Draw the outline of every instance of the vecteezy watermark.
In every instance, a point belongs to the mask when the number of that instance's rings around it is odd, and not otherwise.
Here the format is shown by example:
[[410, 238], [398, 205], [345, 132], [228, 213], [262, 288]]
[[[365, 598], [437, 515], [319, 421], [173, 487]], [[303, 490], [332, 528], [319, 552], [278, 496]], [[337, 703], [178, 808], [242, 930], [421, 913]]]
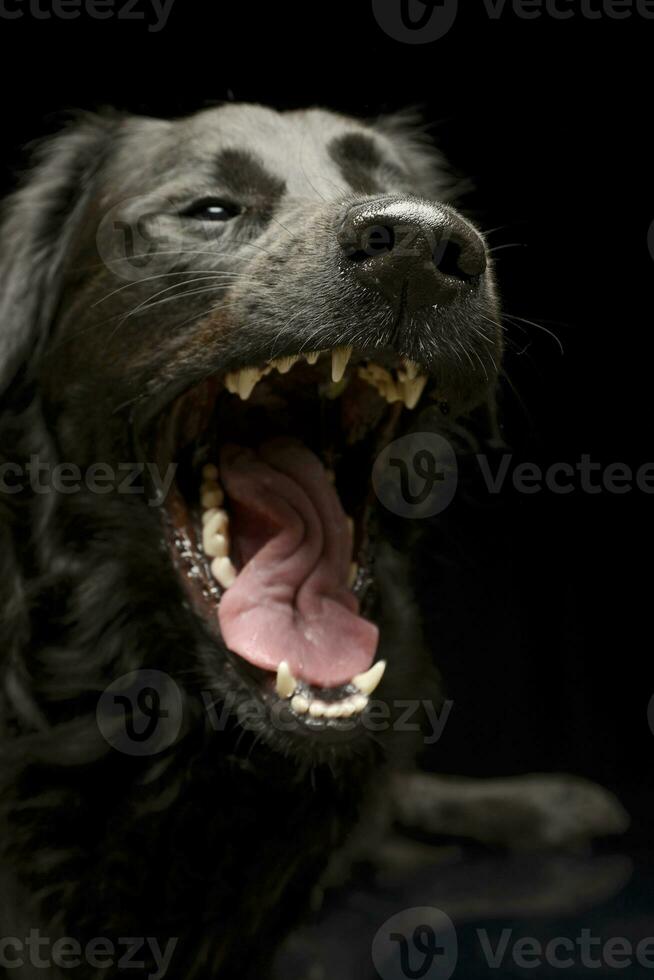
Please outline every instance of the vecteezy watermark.
[[[619, 20], [637, 17], [647, 20], [654, 20], [654, 0], [482, 0], [482, 6], [490, 20], [498, 20], [508, 13], [524, 21], [535, 21], [545, 17], [553, 20], [566, 21], [575, 18], [590, 20], [610, 19]], [[382, 29], [392, 38], [403, 43], [420, 44], [434, 42], [447, 34], [454, 24], [458, 13], [458, 0], [372, 0], [374, 16]]]
[[[381, 699], [370, 699], [366, 709], [356, 716], [339, 719], [339, 731], [345, 734], [363, 730], [375, 734], [387, 731], [399, 733], [422, 733], [424, 745], [432, 745], [440, 740], [452, 710], [454, 702], [448, 700], [439, 705], [428, 699], [398, 699], [386, 701]], [[231, 718], [235, 718], [241, 728], [253, 734], [258, 735], [270, 728], [280, 732], [292, 733], [297, 730], [298, 718], [291, 711], [288, 703], [282, 700], [269, 705], [255, 697], [242, 699], [231, 696], [217, 701], [214, 694], [204, 691], [202, 697], [212, 730], [224, 731]]]
[[411, 44], [423, 44], [433, 42], [443, 37], [453, 26], [458, 12], [458, 0], [371, 0], [375, 18], [384, 31], [391, 37], [400, 42]]
[[441, 909], [430, 907], [416, 907], [403, 910], [390, 918], [379, 928], [372, 942], [372, 962], [381, 980], [398, 980], [416, 978], [423, 980], [449, 980], [456, 968], [458, 959], [458, 943], [456, 931], [452, 920]]
[[179, 687], [169, 675], [162, 671], [151, 669], [142, 669], [133, 671], [118, 678], [108, 686], [99, 698], [96, 710], [96, 718], [99, 730], [107, 742], [117, 751], [132, 756], [149, 756], [164, 751], [177, 740], [182, 726], [184, 701]]
[[[101, 694], [96, 709], [96, 719], [100, 732], [111, 747], [117, 751], [132, 756], [149, 756], [164, 751], [178, 739], [183, 725], [184, 699], [176, 681], [162, 670], [142, 669], [133, 671], [116, 679]], [[452, 700], [437, 704], [427, 699], [396, 699], [392, 701], [370, 699], [365, 711], [353, 717], [339, 718], [339, 731], [343, 736], [363, 730], [375, 734], [387, 731], [402, 733], [422, 733], [424, 745], [432, 745], [440, 740], [453, 708]], [[268, 703], [253, 694], [250, 698], [232, 694], [217, 699], [215, 691], [206, 690], [199, 692], [210, 727], [216, 732], [225, 731], [235, 720], [241, 729], [258, 736], [269, 730], [291, 734], [297, 731], [298, 717], [291, 710], [287, 701], [281, 700]]]
[[35, 20], [75, 20], [83, 16], [96, 20], [116, 19], [126, 21], [147, 22], [149, 32], [155, 33], [161, 31], [166, 26], [175, 0], [0, 0], [0, 19], [17, 20], [27, 16]]
[[479, 928], [476, 933], [485, 962], [492, 969], [513, 972], [515, 968], [531, 970], [544, 967], [563, 971], [581, 967], [585, 970], [623, 970], [635, 967], [654, 970], [654, 936], [644, 938], [636, 944], [623, 937], [604, 938], [594, 935], [590, 929], [584, 927], [576, 937], [557, 936], [545, 942], [534, 937], [517, 935], [515, 930], [505, 927], [498, 936], [493, 937], [489, 930]]
[[156, 194], [134, 196], [118, 201], [103, 215], [96, 232], [96, 245], [100, 257], [111, 272], [119, 278], [129, 282], [138, 281], [154, 273], [163, 276], [177, 265], [180, 259], [179, 242], [175, 240], [174, 218], [177, 210], [172, 202]]
[[[376, 459], [372, 472], [373, 487], [380, 502], [391, 512], [399, 516], [416, 519], [431, 517], [441, 513], [453, 500], [458, 486], [458, 470], [455, 450], [445, 438], [430, 432], [418, 431], [397, 439], [384, 449]], [[474, 455], [484, 486], [489, 494], [498, 496], [508, 485], [517, 493], [530, 495], [546, 492], [558, 495], [568, 495], [573, 493], [622, 495], [632, 492], [654, 494], [654, 462], [647, 462], [635, 468], [623, 462], [600, 463], [584, 453], [577, 462], [557, 461], [548, 465], [516, 460], [513, 454], [505, 453], [500, 458], [479, 454]]]
[[[175, 298], [170, 294], [177, 292], [178, 283], [171, 284], [173, 273], [181, 273], [189, 268], [189, 261], [209, 254], [214, 246], [217, 257], [220, 253], [221, 223], [196, 221], [194, 231], [199, 243], [191, 249], [180, 247], [179, 230], [180, 206], [173, 201], [154, 192], [117, 200], [103, 215], [96, 229], [96, 246], [100, 257], [111, 273], [126, 283], [161, 279], [161, 288], [133, 313], [142, 309], [149, 309], [154, 302], [162, 305]], [[192, 261], [192, 266], [197, 272], [198, 261]]]
[[620, 495], [637, 490], [646, 494], [654, 494], [654, 463], [645, 463], [636, 469], [623, 462], [601, 463], [593, 460], [589, 454], [583, 454], [574, 464], [570, 462], [555, 462], [547, 466], [531, 462], [521, 462], [513, 466], [514, 455], [508, 453], [503, 455], [494, 470], [487, 456], [478, 453], [476, 457], [486, 487], [491, 495], [500, 493], [509, 478], [514, 490], [522, 494], [535, 494], [546, 490], [554, 494], [565, 495], [577, 492], [593, 495], [604, 493]]
[[[512, 927], [494, 931], [479, 927], [473, 934], [477, 944], [466, 952], [500, 976], [514, 975], [516, 971], [541, 969], [566, 971], [577, 969], [600, 971], [635, 969], [654, 970], [654, 935], [635, 941], [622, 937], [601, 937], [584, 927], [576, 936], [555, 936], [546, 941], [530, 936], [520, 935]], [[449, 980], [456, 968], [458, 959], [458, 941], [453, 921], [441, 910], [433, 906], [406, 909], [389, 918], [380, 928], [374, 937], [371, 950], [373, 963], [381, 980], [399, 980], [413, 978], [428, 980]]]
[[0, 494], [16, 495], [28, 490], [37, 495], [53, 493], [72, 495], [85, 490], [93, 494], [104, 495], [113, 493], [129, 495], [143, 495], [150, 507], [160, 506], [165, 501], [176, 473], [176, 464], [170, 463], [163, 475], [158, 464], [147, 462], [120, 463], [115, 466], [102, 462], [95, 462], [83, 468], [74, 463], [62, 462], [51, 464], [43, 460], [37, 455], [32, 455], [25, 464], [9, 461], [0, 464]]
[[168, 939], [163, 950], [157, 938], [151, 937], [124, 937], [115, 941], [102, 937], [94, 938], [84, 944], [72, 937], [61, 937], [54, 939], [42, 935], [38, 929], [31, 929], [26, 937], [0, 937], [0, 967], [7, 971], [19, 969], [29, 966], [35, 969], [50, 970], [54, 967], [65, 970], [75, 970], [84, 965], [94, 970], [126, 970], [133, 969], [141, 971], [139, 975], [147, 977], [151, 980], [162, 980], [166, 975], [178, 941], [177, 937]]
[[372, 483], [378, 498], [387, 509], [398, 516], [414, 519], [432, 517], [443, 511], [453, 501], [458, 481], [458, 468], [456, 454], [450, 443], [440, 435], [427, 432], [415, 432], [402, 437], [389, 444], [376, 459], [372, 471]]

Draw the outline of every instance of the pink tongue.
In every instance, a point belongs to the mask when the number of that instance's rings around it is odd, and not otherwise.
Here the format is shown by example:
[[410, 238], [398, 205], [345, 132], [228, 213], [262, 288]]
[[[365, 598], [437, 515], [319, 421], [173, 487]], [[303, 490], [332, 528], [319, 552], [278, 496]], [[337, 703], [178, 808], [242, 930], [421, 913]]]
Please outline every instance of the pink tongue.
[[359, 615], [358, 602], [346, 585], [353, 548], [348, 523], [337, 494], [320, 460], [302, 444], [286, 438], [264, 443], [257, 452], [235, 446], [224, 446], [220, 461], [221, 478], [233, 509], [230, 524], [232, 558], [240, 571], [233, 585], [223, 595], [218, 612], [221, 631], [228, 648], [259, 668], [275, 672], [281, 661], [286, 661], [295, 677], [315, 686], [332, 687], [346, 683], [356, 674], [368, 670], [373, 663], [378, 640], [377, 628]]

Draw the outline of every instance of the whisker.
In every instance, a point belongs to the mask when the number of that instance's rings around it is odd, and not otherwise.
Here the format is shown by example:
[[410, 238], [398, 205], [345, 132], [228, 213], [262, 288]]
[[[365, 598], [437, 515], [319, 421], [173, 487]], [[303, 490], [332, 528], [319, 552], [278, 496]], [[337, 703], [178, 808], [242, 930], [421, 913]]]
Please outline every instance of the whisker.
[[128, 288], [138, 286], [157, 279], [173, 276], [188, 275], [206, 275], [207, 278], [217, 277], [218, 278], [240, 278], [248, 276], [244, 273], [213, 271], [204, 269], [190, 270], [186, 269], [184, 270], [165, 273], [161, 273], [126, 283], [107, 294], [99, 300], [92, 304], [90, 308], [94, 308], [113, 296]]
[[531, 326], [541, 331], [552, 338], [559, 348], [561, 355], [564, 356], [565, 352], [563, 344], [559, 337], [555, 333], [544, 326], [535, 322], [522, 317], [515, 316], [504, 312], [505, 319], [512, 321], [519, 321], [529, 326]]

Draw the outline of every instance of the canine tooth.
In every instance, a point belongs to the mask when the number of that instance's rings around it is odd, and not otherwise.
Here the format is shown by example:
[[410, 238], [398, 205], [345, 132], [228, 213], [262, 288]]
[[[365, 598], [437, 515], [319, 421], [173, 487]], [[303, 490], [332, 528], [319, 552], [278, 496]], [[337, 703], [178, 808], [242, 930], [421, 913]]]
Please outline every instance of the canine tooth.
[[303, 695], [295, 695], [291, 701], [291, 706], [292, 710], [299, 714], [306, 714], [309, 710], [310, 703]]
[[356, 562], [352, 562], [350, 565], [348, 577], [348, 588], [352, 588], [356, 582], [358, 574], [358, 565]]
[[384, 384], [380, 391], [384, 398], [391, 404], [404, 400], [403, 396], [395, 382], [391, 380], [388, 383]]
[[202, 468], [202, 475], [205, 481], [217, 482], [219, 475], [219, 471], [217, 465], [210, 463], [206, 463]]
[[316, 351], [305, 354], [305, 358], [308, 364], [312, 365], [316, 364], [320, 356], [320, 352], [314, 352]]
[[404, 391], [404, 402], [407, 409], [414, 409], [416, 406], [423, 392], [428, 378], [424, 374], [423, 376], [410, 380], [405, 381], [403, 385]]
[[230, 372], [230, 373], [226, 375], [225, 380], [225, 386], [230, 393], [234, 394], [238, 394], [239, 380], [239, 371]]
[[232, 585], [236, 578], [236, 570], [229, 557], [222, 556], [214, 558], [211, 565], [211, 570], [214, 577], [224, 589], [228, 589]]
[[378, 661], [370, 670], [366, 672], [353, 677], [351, 683], [358, 688], [361, 693], [370, 696], [378, 686], [384, 674], [386, 667], [386, 661]]
[[403, 362], [408, 380], [415, 380], [420, 372], [420, 366], [411, 360], [407, 358], [403, 358]]
[[215, 508], [219, 508], [224, 501], [224, 493], [221, 487], [216, 483], [203, 483], [201, 487], [201, 494], [200, 498], [202, 509], [207, 510]]
[[345, 373], [346, 368], [352, 353], [352, 347], [342, 347], [332, 350], [332, 381], [337, 382], [341, 381]]
[[238, 375], [238, 393], [241, 400], [248, 400], [256, 385], [262, 376], [260, 370], [256, 368], [247, 368], [241, 370]]
[[288, 699], [292, 697], [295, 692], [297, 685], [296, 681], [286, 661], [282, 661], [278, 667], [276, 681], [276, 691], [280, 698]]
[[324, 391], [326, 398], [333, 401], [340, 397], [343, 393], [347, 385], [347, 379], [343, 378], [338, 382], [334, 382], [330, 383], [326, 386]]
[[361, 713], [365, 710], [368, 705], [368, 697], [362, 694], [351, 697], [351, 703], [353, 704], [354, 708], [357, 713]]
[[292, 355], [284, 357], [271, 361], [272, 366], [276, 368], [280, 374], [284, 374], [288, 373], [296, 362], [300, 359], [300, 355]]

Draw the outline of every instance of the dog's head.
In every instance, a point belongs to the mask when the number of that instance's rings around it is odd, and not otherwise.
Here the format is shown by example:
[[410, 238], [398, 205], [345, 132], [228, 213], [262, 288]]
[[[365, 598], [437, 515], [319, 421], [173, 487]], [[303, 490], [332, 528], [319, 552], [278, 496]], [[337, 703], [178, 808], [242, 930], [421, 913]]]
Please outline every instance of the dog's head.
[[[441, 162], [402, 120], [367, 124], [322, 110], [278, 113], [261, 107], [229, 104], [177, 122], [133, 117], [83, 119], [44, 147], [35, 171], [11, 203], [4, 223], [0, 338], [9, 458], [6, 483], [25, 483], [24, 460], [36, 453], [48, 494], [35, 489], [33, 472], [22, 512], [13, 488], [4, 505], [28, 517], [31, 534], [20, 544], [31, 556], [21, 576], [40, 583], [30, 604], [13, 595], [13, 632], [32, 653], [11, 659], [9, 688], [19, 726], [37, 725], [42, 712], [71, 721], [76, 701], [133, 668], [160, 667], [187, 690], [209, 686], [217, 697], [254, 700], [269, 714], [263, 733], [297, 751], [353, 742], [382, 673], [374, 597], [375, 509], [370, 470], [381, 448], [429, 409], [457, 418], [485, 402], [493, 392], [501, 349], [494, 284], [485, 242], [475, 227], [445, 202], [448, 181]], [[54, 488], [52, 467], [64, 463], [72, 468]]]

